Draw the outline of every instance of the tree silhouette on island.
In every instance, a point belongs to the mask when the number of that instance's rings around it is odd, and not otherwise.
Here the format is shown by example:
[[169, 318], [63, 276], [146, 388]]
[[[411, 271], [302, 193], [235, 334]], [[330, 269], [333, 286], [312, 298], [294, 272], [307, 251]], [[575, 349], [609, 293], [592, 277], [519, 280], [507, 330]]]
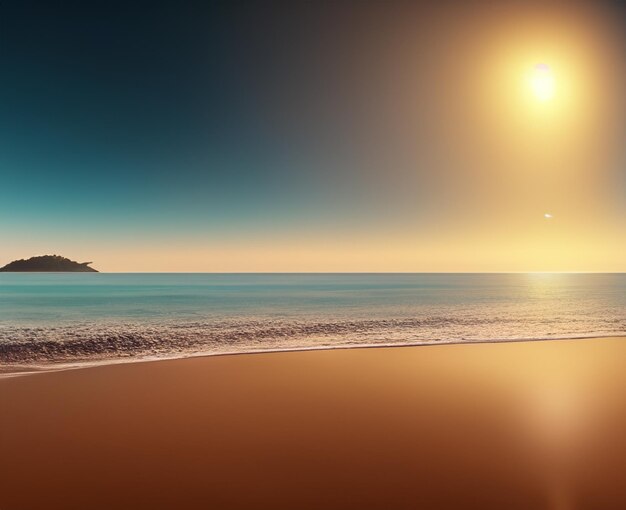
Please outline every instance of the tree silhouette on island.
[[88, 266], [93, 262], [87, 262], [79, 263], [58, 255], [46, 255], [42, 256], [38, 256], [27, 259], [22, 259], [11, 262], [0, 269], [0, 272], [99, 272], [95, 269]]

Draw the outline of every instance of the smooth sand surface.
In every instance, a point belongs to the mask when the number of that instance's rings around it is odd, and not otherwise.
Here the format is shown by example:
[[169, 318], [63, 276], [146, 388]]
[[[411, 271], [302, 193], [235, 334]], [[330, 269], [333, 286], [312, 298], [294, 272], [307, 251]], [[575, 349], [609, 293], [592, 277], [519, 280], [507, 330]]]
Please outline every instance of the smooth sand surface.
[[0, 379], [0, 510], [61, 509], [65, 510], [134, 509], [405, 509], [592, 510], [626, 508], [626, 338], [585, 340], [344, 350], [228, 356], [120, 365]]

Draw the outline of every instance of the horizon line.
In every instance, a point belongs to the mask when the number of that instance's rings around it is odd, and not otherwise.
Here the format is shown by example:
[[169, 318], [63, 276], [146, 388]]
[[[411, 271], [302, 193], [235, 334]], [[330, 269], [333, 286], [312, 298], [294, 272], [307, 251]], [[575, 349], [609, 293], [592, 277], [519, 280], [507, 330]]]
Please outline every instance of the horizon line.
[[382, 275], [387, 274], [409, 275], [416, 274], [448, 274], [452, 275], [465, 274], [626, 274], [626, 271], [106, 271], [98, 270], [94, 272], [54, 271], [6, 271], [3, 273], [40, 274], [67, 274], [71, 273], [96, 275], [94, 274], [231, 274], [266, 274], [270, 275], [303, 274], [354, 274], [369, 275], [378, 274]]

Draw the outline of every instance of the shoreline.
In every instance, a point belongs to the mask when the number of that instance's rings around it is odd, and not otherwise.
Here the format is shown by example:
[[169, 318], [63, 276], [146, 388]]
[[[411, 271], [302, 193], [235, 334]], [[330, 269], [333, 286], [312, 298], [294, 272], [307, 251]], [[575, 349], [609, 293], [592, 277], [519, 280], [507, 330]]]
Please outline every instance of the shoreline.
[[[626, 333], [622, 334], [593, 334], [586, 336], [506, 339], [484, 340], [438, 340], [408, 343], [380, 343], [330, 346], [314, 346], [287, 348], [273, 348], [248, 351], [204, 352], [164, 357], [137, 357], [115, 358], [104, 360], [70, 362], [46, 365], [28, 364], [24, 365], [0, 364], [0, 381], [4, 379], [33, 375], [87, 369], [110, 366], [173, 361], [186, 359], [265, 354], [299, 352], [324, 351], [362, 349], [376, 349], [410, 347], [424, 347], [442, 345], [474, 345], [512, 343], [602, 339], [607, 338], [626, 338]], [[25, 369], [18, 371], [9, 370], [13, 366]]]

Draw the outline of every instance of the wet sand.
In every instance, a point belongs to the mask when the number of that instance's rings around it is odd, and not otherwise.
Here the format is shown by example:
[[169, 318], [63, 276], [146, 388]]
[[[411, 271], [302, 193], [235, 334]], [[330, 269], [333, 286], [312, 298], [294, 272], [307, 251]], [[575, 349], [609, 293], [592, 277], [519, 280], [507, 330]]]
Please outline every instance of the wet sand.
[[557, 510], [626, 508], [626, 338], [318, 351], [227, 356], [109, 366], [0, 379], [0, 510], [199, 509], [265, 508], [278, 509], [492, 509]]

